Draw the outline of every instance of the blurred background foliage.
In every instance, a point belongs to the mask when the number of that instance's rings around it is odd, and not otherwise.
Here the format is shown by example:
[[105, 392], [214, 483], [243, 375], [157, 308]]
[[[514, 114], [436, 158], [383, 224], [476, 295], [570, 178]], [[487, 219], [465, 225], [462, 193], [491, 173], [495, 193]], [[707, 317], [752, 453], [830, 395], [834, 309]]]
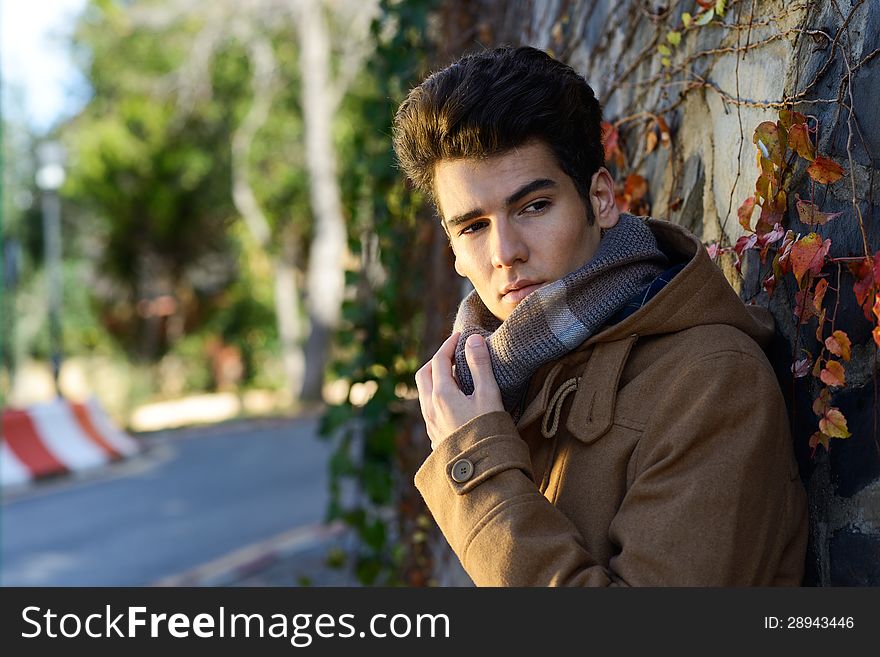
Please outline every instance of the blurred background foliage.
[[[4, 217], [3, 398], [13, 404], [30, 402], [21, 384], [49, 359], [53, 348], [46, 320], [47, 290], [39, 191], [33, 184], [37, 142], [51, 138], [65, 145], [67, 178], [61, 190], [63, 250], [62, 392], [70, 396], [94, 393], [123, 424], [145, 403], [209, 392], [261, 390], [276, 393], [268, 412], [296, 412], [307, 396], [301, 387], [310, 359], [318, 361], [323, 388], [322, 434], [333, 443], [330, 519], [344, 519], [361, 537], [352, 555], [363, 583], [414, 583], [405, 573], [419, 547], [407, 539], [414, 521], [425, 524], [421, 509], [408, 508], [403, 525], [397, 512], [413, 486], [398, 462], [417, 406], [413, 375], [423, 359], [424, 278], [414, 274], [424, 265], [430, 232], [415, 221], [430, 219], [395, 167], [390, 138], [391, 118], [407, 90], [427, 73], [432, 0], [298, 3], [267, 0], [182, 3], [171, 0], [88, 0], [73, 32], [71, 50], [92, 91], [82, 110], [39, 137], [12, 117], [4, 117]], [[315, 6], [327, 34], [328, 86], [332, 156], [336, 163], [336, 192], [320, 186], [308, 133], [318, 121], [306, 117], [302, 55], [307, 45], [301, 22]], [[344, 226], [344, 286], [329, 348], [313, 353], [316, 297], [324, 297], [312, 268], [324, 216], [317, 193], [337, 195]], [[366, 43], [352, 56], [352, 42]]]

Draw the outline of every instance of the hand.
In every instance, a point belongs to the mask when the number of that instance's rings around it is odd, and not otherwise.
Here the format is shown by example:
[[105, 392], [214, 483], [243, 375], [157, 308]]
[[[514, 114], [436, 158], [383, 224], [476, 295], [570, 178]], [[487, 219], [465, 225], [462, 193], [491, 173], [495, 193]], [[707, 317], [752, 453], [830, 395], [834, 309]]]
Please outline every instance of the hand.
[[422, 415], [425, 421], [432, 449], [463, 425], [477, 416], [491, 412], [504, 410], [500, 390], [494, 377], [487, 345], [480, 335], [470, 335], [466, 342], [465, 354], [474, 382], [474, 392], [470, 395], [464, 395], [454, 378], [452, 369], [455, 349], [461, 332], [455, 332], [447, 339], [433, 357], [415, 375]]

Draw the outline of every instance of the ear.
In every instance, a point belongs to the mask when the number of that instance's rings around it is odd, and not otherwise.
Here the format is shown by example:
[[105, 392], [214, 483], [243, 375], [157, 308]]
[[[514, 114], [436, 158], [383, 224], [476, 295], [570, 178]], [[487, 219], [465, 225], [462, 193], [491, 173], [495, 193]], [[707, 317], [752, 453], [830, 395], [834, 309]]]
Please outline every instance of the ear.
[[589, 197], [597, 225], [601, 228], [607, 229], [617, 224], [620, 214], [618, 209], [615, 196], [614, 181], [610, 173], [605, 167], [601, 167], [592, 177]]

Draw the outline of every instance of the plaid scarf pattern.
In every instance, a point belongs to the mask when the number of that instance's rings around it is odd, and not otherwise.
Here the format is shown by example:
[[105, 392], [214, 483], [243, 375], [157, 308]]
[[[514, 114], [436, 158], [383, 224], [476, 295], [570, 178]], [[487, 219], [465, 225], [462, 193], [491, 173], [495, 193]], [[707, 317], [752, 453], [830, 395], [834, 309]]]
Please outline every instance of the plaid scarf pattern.
[[486, 339], [495, 378], [500, 388], [505, 409], [512, 414], [516, 413], [532, 375], [543, 364], [561, 357], [577, 347], [664, 271], [669, 260], [659, 248], [652, 232], [641, 218], [622, 212], [618, 223], [606, 231], [594, 256], [578, 269], [534, 292], [520, 302], [506, 320], [501, 321], [491, 313], [474, 290], [467, 295], [459, 307], [452, 332], [462, 331], [455, 350], [455, 373], [462, 391], [470, 395], [475, 387], [465, 356], [464, 345], [469, 335], [478, 334]]

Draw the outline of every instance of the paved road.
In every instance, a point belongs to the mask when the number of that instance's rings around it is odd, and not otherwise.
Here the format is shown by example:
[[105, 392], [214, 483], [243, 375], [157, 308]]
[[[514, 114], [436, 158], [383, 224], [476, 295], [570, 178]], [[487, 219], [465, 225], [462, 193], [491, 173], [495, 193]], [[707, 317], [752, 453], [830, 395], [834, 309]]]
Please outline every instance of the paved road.
[[145, 586], [295, 528], [322, 521], [326, 503], [326, 462], [329, 446], [315, 438], [316, 419], [302, 419], [286, 421], [258, 422], [164, 434], [147, 438], [148, 454], [87, 480], [50, 483], [4, 501], [0, 511], [0, 584], [7, 586]]

